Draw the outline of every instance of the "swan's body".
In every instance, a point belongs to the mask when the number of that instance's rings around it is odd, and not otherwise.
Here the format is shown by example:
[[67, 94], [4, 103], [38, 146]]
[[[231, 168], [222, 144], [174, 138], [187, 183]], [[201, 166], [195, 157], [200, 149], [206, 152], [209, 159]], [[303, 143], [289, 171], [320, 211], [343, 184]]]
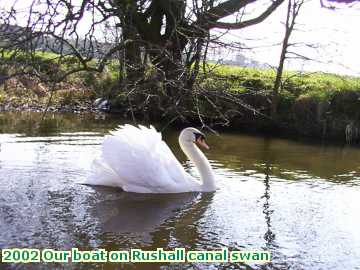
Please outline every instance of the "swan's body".
[[88, 178], [86, 184], [94, 185], [113, 186], [119, 187], [128, 192], [147, 193], [175, 193], [197, 191], [214, 191], [216, 188], [214, 175], [209, 162], [205, 156], [195, 144], [195, 142], [205, 146], [203, 134], [194, 128], [187, 128], [182, 131], [179, 137], [179, 143], [182, 150], [195, 165], [200, 172], [201, 182], [197, 180], [187, 173], [166, 144], [162, 139], [161, 134], [156, 131], [153, 127], [147, 128], [143, 126], [136, 127], [129, 125], [124, 125], [113, 131], [109, 135], [105, 136], [102, 146], [102, 152], [100, 157], [94, 160], [92, 167], [92, 173]]

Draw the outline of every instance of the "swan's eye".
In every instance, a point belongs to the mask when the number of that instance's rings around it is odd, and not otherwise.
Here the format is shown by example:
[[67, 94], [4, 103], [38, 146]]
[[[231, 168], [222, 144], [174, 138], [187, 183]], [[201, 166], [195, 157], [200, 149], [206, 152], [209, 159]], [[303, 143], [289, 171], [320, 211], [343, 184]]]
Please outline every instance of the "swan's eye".
[[195, 141], [200, 140], [198, 139], [202, 140], [200, 141], [205, 140], [205, 135], [204, 134], [195, 132], [194, 134], [195, 136]]

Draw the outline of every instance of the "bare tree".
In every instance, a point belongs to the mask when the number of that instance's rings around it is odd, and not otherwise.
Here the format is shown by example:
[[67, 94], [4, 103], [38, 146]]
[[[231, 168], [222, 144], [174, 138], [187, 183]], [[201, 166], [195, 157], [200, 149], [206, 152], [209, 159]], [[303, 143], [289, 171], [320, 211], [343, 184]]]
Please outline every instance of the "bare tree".
[[[23, 25], [23, 30], [12, 37], [11, 42], [0, 43], [0, 53], [6, 56], [0, 59], [3, 65], [13, 65], [8, 70], [12, 72], [9, 76], [26, 73], [36, 76], [45, 81], [58, 82], [72, 74], [81, 71], [100, 72], [118, 55], [120, 79], [118, 90], [126, 89], [128, 98], [135, 93], [143, 96], [143, 101], [149, 103], [149, 99], [159, 99], [158, 95], [152, 95], [150, 89], [154, 88], [155, 81], [163, 96], [157, 104], [161, 106], [165, 104], [165, 111], [176, 111], [178, 107], [189, 102], [195, 80], [199, 74], [200, 62], [205, 59], [207, 46], [215, 40], [210, 31], [215, 28], [228, 30], [241, 29], [262, 22], [285, 0], [269, 0], [266, 7], [259, 7], [256, 14], [249, 14], [246, 18], [235, 15], [243, 14], [246, 7], [250, 4], [257, 3], [261, 0], [228, 0], [224, 1], [208, 0], [138, 0], [134, 1], [120, 0], [115, 1], [95, 0], [81, 0], [77, 1], [65, 0], [54, 1], [50, 0], [32, 0], [25, 13], [16, 5], [9, 9], [0, 11], [0, 24], [7, 29], [16, 25]], [[53, 61], [57, 60], [58, 66], [52, 66], [50, 70], [44, 70], [38, 62], [37, 52], [40, 47], [56, 52]], [[105, 35], [115, 28], [120, 33], [120, 37], [104, 44], [104, 39], [99, 34]], [[154, 73], [148, 80], [145, 70], [150, 66]], [[66, 71], [58, 68], [64, 62], [68, 63]], [[233, 15], [234, 21], [230, 22], [222, 20]], [[20, 56], [26, 57], [26, 61], [17, 61]], [[0, 39], [5, 41], [9, 39], [0, 35]], [[31, 35], [24, 35], [25, 31]]]
[[290, 43], [290, 38], [296, 24], [296, 20], [299, 14], [301, 8], [305, 2], [305, 0], [288, 0], [286, 19], [284, 26], [285, 26], [285, 32], [284, 37], [282, 42], [282, 46], [279, 63], [277, 68], [276, 75], [273, 88], [272, 96], [271, 115], [273, 119], [277, 119], [277, 111], [279, 95], [279, 92], [281, 84], [284, 67], [284, 64], [287, 58], [289, 53], [296, 54], [295, 52], [289, 52], [289, 48], [295, 45], [294, 43]]

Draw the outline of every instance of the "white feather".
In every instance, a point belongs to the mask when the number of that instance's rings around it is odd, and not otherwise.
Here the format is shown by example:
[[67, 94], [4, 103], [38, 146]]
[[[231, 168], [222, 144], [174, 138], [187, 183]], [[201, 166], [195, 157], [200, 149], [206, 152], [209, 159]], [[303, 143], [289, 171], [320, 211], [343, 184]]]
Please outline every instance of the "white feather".
[[125, 191], [143, 193], [169, 193], [195, 191], [200, 190], [200, 183], [197, 181], [186, 172], [162, 138], [161, 134], [156, 131], [154, 127], [149, 128], [142, 126], [137, 127], [130, 125], [124, 125], [119, 127], [104, 138], [101, 157], [95, 160], [92, 165], [92, 170], [91, 174], [88, 178], [86, 184], [112, 186], [116, 186], [120, 187]]

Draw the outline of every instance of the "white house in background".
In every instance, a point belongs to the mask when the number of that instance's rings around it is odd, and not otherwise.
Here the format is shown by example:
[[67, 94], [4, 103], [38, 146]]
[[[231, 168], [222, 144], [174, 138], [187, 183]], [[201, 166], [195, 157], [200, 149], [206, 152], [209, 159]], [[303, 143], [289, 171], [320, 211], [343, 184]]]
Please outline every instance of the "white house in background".
[[266, 64], [252, 59], [246, 56], [246, 51], [242, 52], [238, 51], [234, 51], [232, 48], [228, 48], [218, 47], [217, 48], [213, 48], [209, 50], [207, 55], [207, 59], [212, 62], [218, 62], [224, 64], [240, 66], [244, 67], [265, 68], [267, 67]]

